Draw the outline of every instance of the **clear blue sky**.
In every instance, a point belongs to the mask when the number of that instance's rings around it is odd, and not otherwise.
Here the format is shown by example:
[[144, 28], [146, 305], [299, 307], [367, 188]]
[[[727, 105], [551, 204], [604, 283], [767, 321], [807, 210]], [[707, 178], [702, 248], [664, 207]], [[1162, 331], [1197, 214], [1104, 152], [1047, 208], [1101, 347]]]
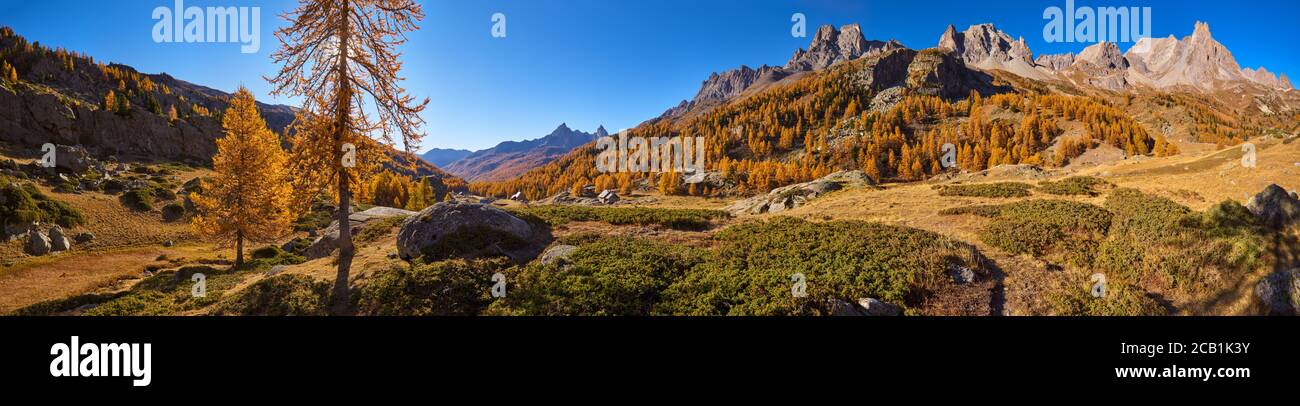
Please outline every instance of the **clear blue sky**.
[[[1025, 37], [1035, 54], [1078, 51], [1088, 44], [1044, 42], [1042, 10], [1050, 6], [1064, 7], [1065, 0], [1030, 1], [668, 0], [610, 0], [456, 1], [424, 1], [427, 18], [404, 48], [406, 85], [413, 95], [431, 97], [425, 147], [482, 149], [502, 141], [537, 138], [565, 121], [574, 129], [590, 131], [602, 123], [612, 132], [635, 125], [692, 96], [709, 73], [743, 65], [783, 64], [797, 48], [806, 46], [810, 38], [792, 38], [790, 16], [797, 11], [807, 16], [809, 37], [821, 24], [861, 23], [868, 39], [896, 39], [916, 49], [934, 46], [943, 29], [950, 23], [960, 28], [990, 21], [1012, 35]], [[295, 101], [270, 99], [264, 76], [276, 71], [268, 56], [279, 46], [271, 31], [285, 23], [276, 16], [296, 3], [290, 0], [187, 0], [185, 6], [262, 6], [261, 49], [257, 54], [241, 54], [236, 44], [154, 44], [152, 10], [158, 6], [172, 6], [174, 0], [0, 0], [0, 24], [43, 44], [84, 51], [97, 58], [131, 65], [147, 73], [165, 72], [188, 81], [228, 91], [243, 83], [265, 102], [290, 104]], [[1228, 47], [1243, 66], [1264, 66], [1300, 81], [1300, 45], [1294, 36], [1300, 3], [1294, 0], [1216, 2], [1190, 1], [1109, 0], [1076, 2], [1078, 6], [1152, 6], [1154, 37], [1190, 35], [1195, 20], [1209, 21], [1214, 36]], [[507, 38], [493, 38], [491, 15], [499, 11], [507, 16]]]

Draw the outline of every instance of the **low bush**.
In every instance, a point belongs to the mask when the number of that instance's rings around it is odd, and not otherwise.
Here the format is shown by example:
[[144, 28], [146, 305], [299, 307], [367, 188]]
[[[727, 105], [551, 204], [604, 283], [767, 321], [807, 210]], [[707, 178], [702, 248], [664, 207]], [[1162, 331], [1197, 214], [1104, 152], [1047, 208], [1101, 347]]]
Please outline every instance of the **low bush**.
[[321, 316], [329, 314], [328, 310], [331, 284], [308, 276], [289, 274], [284, 274], [264, 279], [233, 295], [220, 302], [212, 313], [216, 315], [297, 316]]
[[515, 214], [536, 217], [553, 226], [576, 221], [594, 221], [617, 225], [661, 225], [669, 228], [683, 230], [703, 230], [711, 227], [714, 221], [728, 218], [730, 214], [724, 211], [697, 209], [675, 209], [628, 207], [599, 207], [556, 205], [545, 205], [510, 210]]
[[989, 198], [1001, 198], [1028, 197], [1033, 186], [1024, 183], [1014, 182], [997, 182], [999, 183], [945, 185], [937, 186], [940, 196], [984, 197]]
[[127, 191], [120, 198], [124, 204], [133, 209], [141, 211], [152, 211], [154, 203], [157, 197], [152, 188], [138, 188]]
[[583, 244], [568, 257], [564, 264], [543, 265], [536, 263], [507, 271], [510, 289], [506, 297], [493, 303], [488, 314], [507, 315], [647, 315], [659, 313], [654, 307], [659, 304], [665, 290], [703, 260], [706, 252], [685, 246], [625, 237], [607, 237]]
[[[665, 298], [655, 311], [660, 314], [707, 315], [797, 315], [828, 314], [828, 299], [837, 299], [855, 303], [860, 298], [876, 298], [911, 309], [920, 307], [932, 293], [953, 283], [946, 273], [953, 266], [980, 269], [975, 249], [969, 245], [931, 232], [904, 227], [857, 221], [814, 223], [787, 217], [779, 217], [770, 221], [745, 223], [722, 230], [715, 238], [717, 245], [708, 257], [664, 293]], [[803, 273], [806, 289], [804, 297], [793, 297], [794, 273]]]
[[1052, 309], [1053, 314], [1061, 316], [1162, 316], [1167, 314], [1166, 308], [1156, 300], [1145, 294], [1141, 288], [1125, 283], [1107, 282], [1104, 296], [1093, 297], [1093, 281], [1077, 283], [1073, 283], [1063, 288], [1050, 292], [1047, 297]]
[[1099, 178], [1088, 176], [1072, 176], [1059, 181], [1046, 181], [1040, 182], [1037, 190], [1044, 193], [1058, 195], [1079, 195], [1096, 196], [1100, 194], [1102, 190], [1113, 188], [1113, 184], [1105, 180]]
[[1078, 266], [1088, 266], [1094, 256], [1097, 245], [1104, 240], [1112, 221], [1112, 214], [1097, 206], [1085, 203], [1056, 200], [1030, 200], [1001, 206], [994, 218], [978, 234], [979, 238], [987, 244], [1013, 254], [1026, 254], [1038, 257], [1053, 257]]
[[[371, 315], [440, 316], [456, 316], [477, 315], [492, 302], [490, 291], [494, 283], [492, 279], [493, 274], [510, 265], [506, 259], [497, 258], [488, 260], [452, 260], [435, 262], [430, 264], [418, 262], [407, 265], [395, 266], [371, 276], [354, 297], [358, 314]], [[518, 293], [511, 291], [508, 296]], [[513, 283], [508, 287], [513, 290]]]
[[392, 232], [393, 228], [400, 226], [402, 222], [406, 220], [408, 216], [394, 216], [375, 220], [368, 223], [358, 231], [356, 237], [357, 241], [364, 242], [372, 242], [376, 241]]

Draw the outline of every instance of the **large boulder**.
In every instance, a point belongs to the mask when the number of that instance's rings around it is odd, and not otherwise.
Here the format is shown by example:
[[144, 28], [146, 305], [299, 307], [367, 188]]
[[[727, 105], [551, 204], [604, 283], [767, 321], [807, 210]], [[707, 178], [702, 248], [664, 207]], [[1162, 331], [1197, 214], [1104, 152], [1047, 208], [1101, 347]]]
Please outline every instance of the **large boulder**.
[[1259, 281], [1255, 287], [1254, 292], [1262, 304], [1266, 315], [1294, 315], [1298, 312], [1296, 306], [1300, 304], [1300, 268], [1295, 269], [1276, 271]]
[[[315, 240], [303, 252], [304, 257], [310, 260], [328, 256], [338, 248], [337, 242], [340, 232], [338, 221], [336, 220], [323, 230]], [[349, 223], [352, 235], [356, 235], [365, 225], [375, 220], [393, 217], [414, 216], [416, 212], [386, 207], [375, 207], [365, 211], [350, 213], [349, 218]]]
[[50, 239], [44, 234], [33, 228], [28, 233], [28, 242], [26, 248], [28, 254], [35, 256], [39, 256], [48, 254], [51, 252], [52, 246]]
[[503, 255], [518, 263], [525, 263], [537, 256], [549, 241], [549, 233], [544, 229], [536, 228], [523, 220], [499, 208], [485, 204], [461, 202], [442, 202], [429, 207], [404, 221], [397, 237], [398, 254], [402, 259], [409, 260], [428, 255], [437, 258], [493, 256]]
[[95, 162], [86, 149], [80, 146], [74, 146], [56, 145], [55, 167], [72, 173], [81, 174], [91, 169]]
[[1300, 200], [1276, 184], [1271, 184], [1262, 191], [1251, 198], [1246, 205], [1246, 208], [1266, 225], [1277, 229], [1284, 228], [1300, 220]]
[[774, 189], [769, 193], [738, 201], [724, 209], [734, 214], [751, 214], [778, 213], [801, 206], [812, 200], [834, 191], [846, 188], [868, 186], [874, 184], [871, 180], [862, 170], [836, 172], [813, 181], [790, 185]]
[[49, 230], [48, 236], [51, 244], [51, 251], [53, 252], [66, 251], [70, 249], [72, 244], [70, 243], [69, 239], [60, 226], [56, 225]]

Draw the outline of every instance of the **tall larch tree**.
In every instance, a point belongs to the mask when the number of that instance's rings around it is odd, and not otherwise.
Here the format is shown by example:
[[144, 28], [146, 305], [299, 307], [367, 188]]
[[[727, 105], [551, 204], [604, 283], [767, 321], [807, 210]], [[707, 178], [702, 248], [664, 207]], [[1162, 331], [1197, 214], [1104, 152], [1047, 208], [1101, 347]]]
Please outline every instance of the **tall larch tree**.
[[[282, 16], [291, 24], [275, 32], [282, 45], [271, 58], [282, 67], [276, 75], [267, 79], [274, 87], [273, 95], [303, 96], [304, 102], [295, 125], [292, 140], [296, 191], [305, 193], [295, 200], [305, 205], [310, 195], [329, 189], [337, 198], [337, 218], [340, 224], [347, 224], [353, 188], [360, 186], [362, 176], [374, 171], [385, 157], [384, 148], [391, 148], [398, 137], [405, 151], [411, 151], [425, 134], [419, 131], [424, 122], [418, 114], [427, 106], [428, 98], [419, 103], [400, 86], [401, 54], [395, 49], [405, 42], [407, 33], [416, 30], [424, 15], [420, 5], [411, 0], [300, 0], [298, 7]], [[348, 276], [355, 249], [349, 227], [341, 227], [338, 241], [339, 257], [333, 299], [336, 310], [343, 310], [348, 304]]]
[[235, 266], [243, 265], [244, 242], [271, 242], [287, 233], [292, 219], [290, 201], [292, 194], [286, 170], [287, 155], [280, 145], [280, 140], [267, 126], [257, 109], [253, 95], [242, 86], [234, 95], [222, 121], [226, 136], [217, 140], [218, 153], [213, 157], [214, 175], [204, 184], [203, 192], [190, 195], [199, 213], [192, 219], [192, 225], [199, 233], [228, 243], [233, 242], [236, 249]]

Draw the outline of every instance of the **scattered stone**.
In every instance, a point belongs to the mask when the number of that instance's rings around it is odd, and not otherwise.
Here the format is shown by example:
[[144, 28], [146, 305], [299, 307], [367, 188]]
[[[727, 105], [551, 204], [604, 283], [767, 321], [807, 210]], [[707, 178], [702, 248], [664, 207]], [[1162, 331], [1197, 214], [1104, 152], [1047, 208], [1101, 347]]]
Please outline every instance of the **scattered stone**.
[[612, 204], [618, 202], [620, 198], [614, 190], [610, 189], [606, 189], [597, 195], [597, 199], [602, 203], [607, 205]]
[[976, 278], [976, 273], [971, 269], [961, 266], [953, 265], [949, 267], [949, 273], [953, 278], [955, 283], [960, 284], [965, 284], [974, 282]]
[[164, 247], [173, 247], [175, 244], [173, 240], [166, 240], [163, 244]]
[[265, 272], [265, 276], [270, 277], [277, 275], [281, 273], [287, 269], [287, 266], [283, 265], [277, 265], [272, 267], [272, 268]]
[[71, 247], [69, 240], [61, 227], [55, 224], [49, 231], [48, 236], [51, 242], [51, 252], [68, 251]]
[[871, 180], [862, 170], [837, 172], [813, 181], [790, 185], [774, 189], [770, 193], [753, 197], [736, 202], [724, 209], [734, 214], [751, 214], [778, 213], [801, 206], [812, 200], [831, 192], [850, 187], [868, 186], [874, 184]]
[[1262, 191], [1249, 199], [1246, 205], [1247, 209], [1261, 220], [1266, 226], [1278, 229], [1285, 228], [1300, 219], [1300, 201], [1295, 196], [1276, 184], [1271, 184]]
[[[319, 235], [303, 252], [303, 256], [310, 260], [328, 256], [338, 248], [339, 228], [338, 221], [333, 221], [328, 227], [318, 234], [313, 230], [309, 235]], [[350, 213], [349, 218], [350, 231], [355, 235], [367, 224], [375, 220], [393, 217], [406, 217], [415, 216], [416, 212], [380, 206], [365, 211]]]
[[570, 245], [556, 245], [546, 250], [540, 257], [540, 263], [543, 265], [549, 265], [555, 263], [560, 263], [567, 262], [569, 257], [578, 247]]
[[862, 298], [858, 303], [864, 316], [898, 316], [902, 314], [901, 308], [896, 305], [884, 302], [874, 298]]
[[1297, 315], [1296, 305], [1300, 303], [1300, 268], [1288, 270], [1274, 272], [1267, 277], [1259, 281], [1255, 287], [1254, 292], [1264, 306], [1266, 315]]
[[93, 241], [95, 238], [94, 234], [87, 232], [82, 232], [73, 237], [74, 241], [79, 244], [82, 244]]
[[49, 238], [44, 234], [34, 228], [29, 230], [27, 235], [28, 241], [26, 248], [28, 254], [35, 256], [45, 255], [51, 252], [52, 248], [52, 244]]
[[858, 306], [843, 300], [835, 299], [828, 299], [828, 308], [830, 316], [863, 316], [863, 313], [859, 310]]

